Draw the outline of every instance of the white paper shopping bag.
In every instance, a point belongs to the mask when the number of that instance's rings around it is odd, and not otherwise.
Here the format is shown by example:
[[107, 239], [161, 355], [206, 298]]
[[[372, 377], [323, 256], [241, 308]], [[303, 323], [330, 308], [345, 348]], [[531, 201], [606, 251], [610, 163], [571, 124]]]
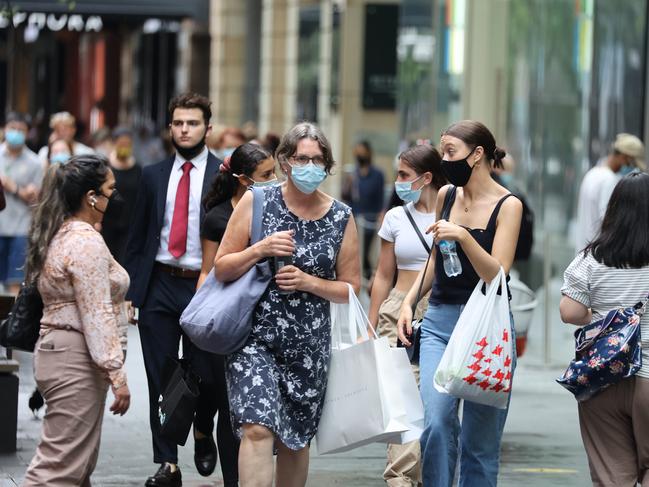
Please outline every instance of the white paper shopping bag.
[[384, 365], [386, 361], [390, 363], [390, 348], [386, 337], [376, 340], [369, 340], [341, 349], [332, 349], [327, 390], [325, 396], [323, 409], [316, 437], [319, 454], [344, 452], [374, 442], [384, 442], [408, 430], [406, 411], [400, 394], [395, 372]]
[[[507, 407], [511, 390], [514, 350], [505, 273], [501, 267], [499, 274], [487, 286], [486, 294], [482, 293], [483, 280], [479, 281], [458, 320], [434, 377], [434, 385], [437, 390], [470, 401], [503, 409]], [[497, 294], [499, 286], [502, 290], [501, 295]]]
[[[332, 306], [332, 350], [327, 389], [325, 396], [323, 410], [316, 438], [319, 453], [331, 453], [347, 451], [373, 442], [401, 442], [401, 435], [414, 427], [409, 420], [408, 410], [414, 407], [413, 417], [418, 417], [417, 404], [405, 406], [404, 397], [404, 387], [412, 397], [412, 388], [417, 388], [405, 350], [396, 350], [390, 347], [387, 338], [368, 339], [368, 319], [350, 285], [349, 290], [349, 304]], [[408, 365], [404, 378], [404, 363]], [[364, 341], [359, 343], [359, 335]]]
[[423, 432], [424, 418], [424, 410], [419, 389], [417, 385], [416, 379], [405, 348], [390, 348], [392, 359], [392, 365], [394, 368], [398, 379], [399, 391], [405, 408], [408, 428], [408, 430], [386, 441], [387, 443], [396, 444], [404, 444], [412, 441], [419, 440]]

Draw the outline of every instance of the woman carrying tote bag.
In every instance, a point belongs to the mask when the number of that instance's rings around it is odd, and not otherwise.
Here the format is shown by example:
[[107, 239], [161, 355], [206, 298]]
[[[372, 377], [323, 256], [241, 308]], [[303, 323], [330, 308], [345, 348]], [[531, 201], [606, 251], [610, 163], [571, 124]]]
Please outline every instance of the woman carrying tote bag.
[[[200, 474], [206, 476], [211, 475], [216, 465], [217, 456], [213, 452], [218, 452], [225, 487], [238, 486], [238, 462], [239, 442], [232, 431], [225, 375], [225, 356], [195, 349], [193, 359], [194, 363], [201, 375], [201, 393], [197, 404], [194, 424], [195, 452], [195, 462]], [[257, 144], [247, 143], [236, 148], [231, 156], [228, 156], [222, 164], [209, 192], [204, 200], [206, 215], [201, 230], [202, 263], [201, 272], [197, 284], [198, 290], [214, 267], [214, 259], [234, 209], [249, 188], [263, 186], [276, 183], [275, 170], [275, 162], [270, 153]], [[213, 438], [214, 418], [218, 411], [218, 423], [216, 429], [216, 445]], [[212, 298], [219, 299], [219, 295]]]
[[283, 137], [275, 156], [288, 179], [282, 185], [264, 189], [262, 240], [249, 247], [253, 194], [246, 193], [234, 210], [216, 256], [215, 269], [217, 279], [225, 283], [237, 279], [260, 260], [271, 259], [274, 276], [254, 311], [252, 329], [244, 347], [226, 358], [226, 376], [233, 424], [242, 438], [239, 457], [240, 484], [247, 486], [271, 486], [273, 482], [273, 449], [277, 448], [276, 484], [284, 486], [304, 486], [307, 480], [310, 441], [316, 432], [324, 401], [331, 344], [330, 302], [348, 302], [348, 283], [357, 291], [360, 285], [360, 266], [356, 228], [350, 208], [317, 189], [334, 166], [331, 148], [322, 131], [311, 123], [299, 123]]
[[[505, 152], [497, 146], [492, 133], [480, 122], [466, 120], [455, 123], [443, 132], [441, 137], [442, 169], [451, 184], [439, 190], [436, 209], [437, 221], [427, 230], [434, 233], [436, 247], [433, 251], [434, 266], [419, 275], [403, 302], [398, 323], [399, 338], [408, 346], [412, 317], [411, 309], [422, 278], [424, 294], [431, 290], [428, 309], [422, 324], [420, 359], [420, 383], [425, 412], [425, 428], [421, 439], [423, 485], [452, 486], [460, 444], [460, 485], [496, 486], [500, 446], [507, 410], [465, 401], [463, 408], [461, 435], [458, 414], [459, 399], [435, 390], [433, 383], [434, 375], [462, 310], [480, 279], [489, 282], [499, 274], [501, 266], [508, 273], [514, 258], [522, 214], [522, 203], [490, 177], [491, 166], [501, 167]], [[447, 255], [443, 256], [440, 250], [440, 242]], [[453, 264], [461, 263], [460, 273]], [[442, 208], [448, 208], [445, 215]]]
[[[645, 300], [649, 291], [649, 174], [634, 172], [620, 180], [613, 191], [598, 236], [579, 253], [565, 271], [560, 307], [561, 317], [564, 322], [582, 326], [604, 317], [612, 309], [629, 307]], [[611, 385], [593, 397], [578, 403], [579, 419], [582, 439], [588, 458], [592, 483], [597, 486], [649, 484], [649, 394], [649, 314], [645, 313], [640, 320], [642, 352], [642, 366], [636, 374]]]

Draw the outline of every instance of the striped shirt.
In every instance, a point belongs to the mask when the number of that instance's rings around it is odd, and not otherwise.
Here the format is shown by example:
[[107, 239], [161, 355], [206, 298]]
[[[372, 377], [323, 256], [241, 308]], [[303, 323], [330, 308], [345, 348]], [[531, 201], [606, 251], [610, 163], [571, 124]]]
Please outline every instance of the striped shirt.
[[[645, 299], [649, 291], [649, 266], [638, 268], [613, 268], [600, 263], [589, 253], [585, 255], [582, 251], [568, 267], [564, 274], [564, 283], [560, 293], [592, 309], [593, 321], [603, 317], [612, 309], [632, 306]], [[641, 318], [642, 366], [637, 375], [649, 379], [649, 311]]]

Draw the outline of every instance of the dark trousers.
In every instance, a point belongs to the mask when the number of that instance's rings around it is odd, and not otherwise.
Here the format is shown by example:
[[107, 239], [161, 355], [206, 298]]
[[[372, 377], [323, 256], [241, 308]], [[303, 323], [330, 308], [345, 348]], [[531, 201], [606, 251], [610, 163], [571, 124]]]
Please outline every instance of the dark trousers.
[[183, 353], [202, 380], [200, 390], [201, 394], [198, 401], [195, 420], [198, 430], [205, 434], [211, 434], [213, 427], [213, 419], [217, 409], [219, 413], [219, 429], [224, 432], [227, 425], [220, 425], [225, 419], [231, 436], [230, 442], [218, 443], [221, 450], [221, 461], [225, 479], [225, 471], [237, 473], [238, 445], [234, 438], [230, 424], [223, 362], [223, 358], [199, 350], [184, 336], [179, 325], [179, 317], [195, 293], [196, 280], [176, 277], [154, 269], [146, 300], [140, 309], [139, 320], [139, 330], [149, 390], [150, 422], [153, 443], [154, 463], [177, 463], [177, 446], [174, 441], [166, 439], [160, 432], [158, 413], [158, 399], [163, 387], [162, 378], [167, 356], [177, 357], [180, 340], [183, 339]]
[[211, 435], [214, 428], [214, 417], [218, 412], [218, 421], [216, 431], [216, 440], [225, 487], [238, 486], [238, 463], [239, 441], [234, 435], [230, 419], [229, 405], [225, 375], [225, 358], [219, 355], [208, 353], [197, 349], [192, 353], [193, 357], [192, 363], [200, 375], [202, 380], [200, 387], [200, 397], [197, 406], [194, 424], [195, 429], [206, 435]]
[[[363, 227], [363, 243], [362, 241], [363, 249], [363, 256], [362, 269], [363, 275], [366, 279], [370, 279], [372, 276], [373, 268], [370, 257], [372, 245], [376, 231], [375, 227], [373, 225], [372, 228]], [[371, 221], [366, 224], [370, 225]]]

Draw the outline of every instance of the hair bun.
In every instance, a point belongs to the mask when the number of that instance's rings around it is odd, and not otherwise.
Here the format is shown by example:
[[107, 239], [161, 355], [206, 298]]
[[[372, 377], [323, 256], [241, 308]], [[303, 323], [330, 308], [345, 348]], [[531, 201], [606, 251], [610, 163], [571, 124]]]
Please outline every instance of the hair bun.
[[503, 160], [506, 155], [506, 151], [501, 148], [496, 146], [494, 150], [493, 155], [494, 166], [498, 168], [502, 168], [503, 166], [502, 160]]

